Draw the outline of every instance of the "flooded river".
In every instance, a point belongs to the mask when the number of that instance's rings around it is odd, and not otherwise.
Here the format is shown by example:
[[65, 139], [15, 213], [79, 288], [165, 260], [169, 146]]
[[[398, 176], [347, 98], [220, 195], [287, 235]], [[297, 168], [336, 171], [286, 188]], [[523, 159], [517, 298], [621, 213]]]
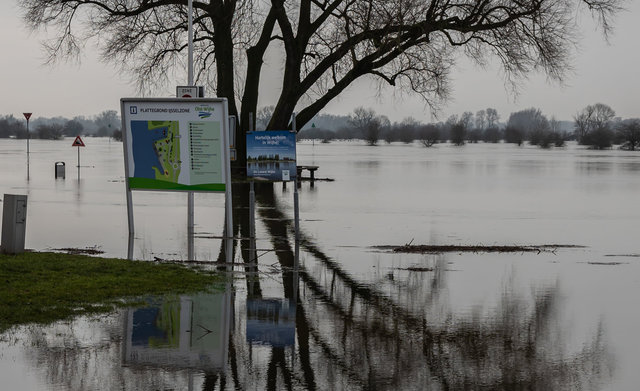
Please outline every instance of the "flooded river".
[[[442, 390], [451, 389], [636, 390], [638, 383], [640, 268], [640, 207], [640, 152], [587, 150], [573, 144], [564, 149], [547, 150], [503, 144], [437, 145], [433, 148], [400, 144], [369, 147], [360, 142], [298, 143], [298, 164], [320, 166], [315, 177], [334, 181], [304, 182], [299, 190], [301, 239], [296, 252], [292, 185], [256, 185], [256, 253], [249, 250], [249, 185], [233, 187], [235, 237], [232, 266], [225, 264], [223, 194], [195, 194], [195, 257], [232, 276], [223, 292], [151, 299], [148, 306], [96, 317], [83, 317], [45, 327], [25, 325], [0, 336], [0, 389], [22, 390]], [[93, 248], [104, 252], [103, 256], [127, 257], [128, 239], [122, 143], [88, 137], [80, 153], [80, 171], [71, 139], [56, 141], [32, 140], [28, 178], [25, 140], [0, 140], [1, 193], [28, 194], [27, 247], [41, 251], [65, 248]], [[135, 259], [187, 259], [187, 195], [182, 193], [133, 192], [136, 233], [133, 245]], [[400, 254], [375, 246], [413, 244], [493, 246], [498, 245], [553, 246], [539, 253], [452, 252], [439, 254]], [[54, 179], [54, 163], [65, 161], [66, 179]]]

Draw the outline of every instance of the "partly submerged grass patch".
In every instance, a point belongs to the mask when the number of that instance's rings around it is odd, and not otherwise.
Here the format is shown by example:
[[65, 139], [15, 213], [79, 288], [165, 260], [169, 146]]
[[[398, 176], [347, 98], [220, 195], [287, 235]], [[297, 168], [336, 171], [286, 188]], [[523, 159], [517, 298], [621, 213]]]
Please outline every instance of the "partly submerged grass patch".
[[210, 289], [222, 281], [222, 277], [209, 272], [174, 264], [162, 264], [140, 261], [133, 261], [54, 253], [27, 252], [16, 256], [0, 254], [0, 332], [16, 325], [31, 323], [48, 323], [69, 318], [77, 315], [107, 312], [118, 306], [126, 306], [139, 301], [140, 296], [195, 292]]

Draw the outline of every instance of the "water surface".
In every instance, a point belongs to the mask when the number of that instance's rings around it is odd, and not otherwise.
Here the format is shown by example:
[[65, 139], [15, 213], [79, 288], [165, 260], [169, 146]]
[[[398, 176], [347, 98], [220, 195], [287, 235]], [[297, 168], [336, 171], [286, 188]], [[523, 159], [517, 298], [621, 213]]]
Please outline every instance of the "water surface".
[[[638, 229], [640, 218], [637, 197], [640, 186], [640, 152], [585, 150], [575, 145], [549, 150], [502, 144], [438, 145], [432, 148], [400, 144], [370, 147], [356, 141], [327, 144], [298, 143], [298, 164], [319, 165], [316, 177], [335, 180], [301, 184], [300, 192], [301, 238], [297, 271], [293, 221], [293, 185], [256, 186], [256, 254], [247, 239], [235, 242], [233, 281], [220, 294], [153, 299], [149, 306], [94, 318], [81, 318], [44, 327], [25, 325], [0, 337], [0, 376], [10, 389], [59, 390], [96, 389], [242, 389], [253, 390], [276, 389], [558, 389], [635, 390], [640, 379], [636, 369], [640, 322], [637, 309], [640, 294]], [[28, 181], [24, 140], [0, 140], [1, 193], [28, 194], [27, 247], [42, 250], [70, 247], [96, 247], [106, 256], [127, 257], [127, 216], [121, 143], [89, 138], [82, 149], [79, 179], [72, 140], [50, 141], [32, 140]], [[135, 259], [187, 259], [186, 194], [135, 192]], [[217, 194], [197, 194], [195, 256], [200, 261], [223, 261], [224, 196]], [[375, 249], [375, 245], [401, 245], [406, 243], [477, 245], [582, 245], [539, 253], [487, 253], [401, 254]], [[248, 185], [234, 185], [235, 237], [248, 237]], [[67, 179], [54, 180], [54, 162], [66, 161]]]

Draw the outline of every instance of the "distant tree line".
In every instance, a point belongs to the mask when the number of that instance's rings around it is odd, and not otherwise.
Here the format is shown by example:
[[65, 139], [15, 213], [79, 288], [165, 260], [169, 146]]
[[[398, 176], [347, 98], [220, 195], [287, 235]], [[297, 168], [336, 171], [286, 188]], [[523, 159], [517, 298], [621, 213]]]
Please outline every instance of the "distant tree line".
[[[31, 119], [29, 125], [29, 137], [33, 138], [57, 140], [66, 137], [85, 136], [112, 137], [121, 141], [122, 138], [120, 117], [116, 110], [108, 110], [89, 118], [83, 116], [79, 116], [69, 119], [61, 117], [47, 118], [40, 117]], [[23, 118], [17, 118], [12, 115], [0, 117], [0, 138], [10, 138], [27, 139], [27, 133], [26, 120]]]
[[[320, 114], [304, 125], [298, 135], [298, 139], [318, 139], [324, 141], [361, 139], [374, 146], [381, 141], [388, 143], [396, 142], [411, 143], [417, 141], [428, 148], [438, 143], [449, 142], [455, 145], [480, 142], [491, 143], [505, 142], [520, 145], [527, 143], [543, 148], [562, 147], [569, 140], [575, 140], [580, 144], [595, 149], [606, 149], [618, 144], [622, 149], [633, 150], [640, 148], [640, 118], [622, 119], [616, 116], [614, 110], [606, 104], [598, 103], [583, 108], [574, 115], [573, 122], [556, 120], [553, 116], [549, 118], [536, 108], [530, 108], [511, 113], [505, 123], [501, 123], [497, 110], [492, 108], [480, 110], [474, 114], [468, 111], [458, 115], [452, 115], [444, 121], [433, 123], [424, 123], [412, 117], [408, 117], [399, 122], [391, 122], [387, 116], [378, 114], [372, 108], [358, 107], [348, 116]], [[117, 140], [122, 140], [121, 123], [118, 113], [112, 109], [91, 117], [77, 116], [70, 120], [62, 117], [46, 118], [35, 118], [30, 121], [30, 138], [59, 139], [64, 137], [85, 136], [112, 137]], [[26, 120], [9, 115], [0, 117], [0, 138], [27, 138]], [[273, 111], [273, 105], [261, 109], [256, 112], [254, 129], [265, 130]]]
[[331, 121], [342, 124], [336, 128], [316, 126], [316, 122], [323, 124], [324, 117], [320, 116], [314, 120], [311, 127], [306, 126], [298, 135], [298, 139], [319, 139], [323, 141], [362, 139], [370, 145], [375, 145], [382, 141], [389, 143], [395, 142], [412, 143], [416, 140], [426, 147], [430, 147], [438, 143], [449, 142], [458, 146], [476, 142], [495, 143], [502, 142], [520, 145], [527, 143], [544, 148], [563, 147], [568, 140], [575, 140], [580, 144], [595, 149], [606, 149], [618, 144], [623, 149], [634, 150], [640, 148], [640, 118], [624, 119], [615, 117], [615, 110], [604, 104], [598, 103], [586, 107], [576, 114], [573, 121], [559, 121], [554, 117], [548, 118], [540, 109], [530, 108], [511, 113], [505, 123], [500, 123], [500, 116], [494, 108], [483, 109], [475, 113], [465, 112], [460, 115], [452, 115], [443, 122], [431, 123], [424, 123], [412, 117], [408, 117], [399, 122], [391, 122], [386, 116], [377, 114], [372, 108], [357, 107], [351, 115], [342, 117], [332, 116]]

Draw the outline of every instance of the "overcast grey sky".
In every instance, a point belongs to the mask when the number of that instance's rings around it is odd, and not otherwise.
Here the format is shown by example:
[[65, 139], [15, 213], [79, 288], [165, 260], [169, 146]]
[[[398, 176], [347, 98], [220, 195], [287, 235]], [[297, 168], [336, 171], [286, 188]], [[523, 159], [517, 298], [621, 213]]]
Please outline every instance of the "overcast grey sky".
[[[496, 108], [505, 122], [511, 112], [530, 107], [540, 108], [549, 117], [553, 115], [558, 119], [569, 120], [579, 110], [589, 104], [600, 102], [609, 104], [621, 118], [640, 117], [640, 46], [638, 42], [640, 38], [640, 1], [630, 0], [625, 11], [617, 17], [615, 30], [607, 44], [588, 15], [583, 15], [579, 21], [583, 34], [581, 46], [574, 59], [574, 71], [567, 79], [564, 86], [549, 84], [543, 75], [533, 75], [521, 85], [520, 93], [516, 98], [505, 87], [499, 67], [480, 69], [461, 61], [454, 73], [452, 101], [442, 109], [441, 118], [467, 111], [475, 112], [488, 107]], [[119, 98], [137, 95], [128, 75], [119, 75], [112, 66], [100, 63], [93, 48], [87, 47], [79, 64], [44, 65], [44, 56], [40, 44], [43, 35], [30, 34], [24, 26], [16, 2], [12, 0], [1, 0], [0, 5], [0, 44], [1, 60], [0, 85], [4, 91], [0, 96], [0, 115], [12, 114], [17, 116], [26, 111], [32, 111], [35, 117], [65, 116], [70, 118], [77, 115], [91, 116], [107, 109], [119, 110]], [[324, 110], [329, 113], [346, 114], [361, 105], [373, 107], [377, 112], [387, 115], [392, 121], [412, 116], [423, 121], [433, 120], [422, 101], [413, 97], [394, 98], [391, 90], [385, 91], [379, 96], [366, 80], [357, 83]], [[264, 92], [261, 97], [261, 105], [274, 104], [268, 100], [275, 98]], [[176, 87], [168, 85], [163, 96], [170, 96]], [[187, 84], [182, 80], [176, 80], [175, 85]], [[267, 88], [278, 89], [276, 84]]]

